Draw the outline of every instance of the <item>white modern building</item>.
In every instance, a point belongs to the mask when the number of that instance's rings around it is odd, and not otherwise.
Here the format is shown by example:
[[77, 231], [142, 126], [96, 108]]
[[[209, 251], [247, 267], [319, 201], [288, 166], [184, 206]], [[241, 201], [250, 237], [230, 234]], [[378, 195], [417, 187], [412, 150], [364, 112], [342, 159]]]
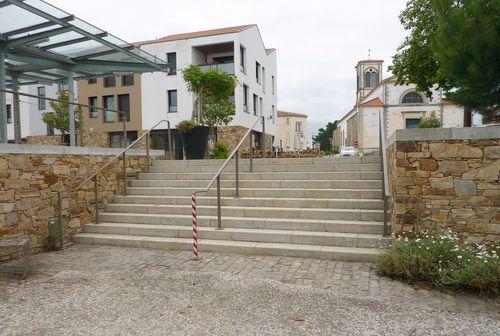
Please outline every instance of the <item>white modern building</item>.
[[415, 128], [423, 116], [429, 116], [433, 111], [440, 120], [443, 127], [462, 127], [464, 120], [464, 108], [444, 99], [442, 90], [438, 89], [432, 90], [432, 98], [428, 98], [425, 94], [417, 91], [415, 85], [396, 85], [396, 76], [391, 76], [383, 80], [383, 60], [364, 60], [357, 63], [356, 69], [357, 79], [356, 102], [353, 108], [339, 120], [337, 129], [334, 131], [333, 142], [335, 146], [354, 146], [359, 148], [360, 152], [369, 152], [379, 148], [379, 115], [382, 115], [383, 134], [388, 138], [396, 129]]
[[143, 129], [147, 129], [163, 118], [167, 118], [173, 127], [183, 120], [191, 118], [193, 108], [194, 96], [188, 92], [187, 87], [182, 77], [182, 69], [190, 65], [195, 65], [207, 69], [216, 69], [234, 74], [239, 82], [234, 95], [236, 113], [229, 126], [237, 126], [241, 137], [245, 130], [252, 126], [258, 116], [265, 116], [266, 121], [265, 132], [273, 137], [276, 144], [277, 132], [276, 110], [277, 106], [277, 72], [276, 49], [266, 49], [256, 24], [172, 35], [154, 40], [135, 43], [147, 52], [166, 60], [170, 65], [169, 73], [146, 73], [141, 76], [142, 124]]

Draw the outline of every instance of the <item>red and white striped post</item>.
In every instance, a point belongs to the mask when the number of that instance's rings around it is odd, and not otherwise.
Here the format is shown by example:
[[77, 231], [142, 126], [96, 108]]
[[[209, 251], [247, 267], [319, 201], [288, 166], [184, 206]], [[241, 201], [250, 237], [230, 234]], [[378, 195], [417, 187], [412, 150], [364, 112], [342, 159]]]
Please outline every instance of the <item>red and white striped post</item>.
[[196, 193], [192, 193], [192, 220], [193, 240], [193, 246], [194, 260], [198, 260], [198, 245], [197, 228], [197, 224], [196, 203]]

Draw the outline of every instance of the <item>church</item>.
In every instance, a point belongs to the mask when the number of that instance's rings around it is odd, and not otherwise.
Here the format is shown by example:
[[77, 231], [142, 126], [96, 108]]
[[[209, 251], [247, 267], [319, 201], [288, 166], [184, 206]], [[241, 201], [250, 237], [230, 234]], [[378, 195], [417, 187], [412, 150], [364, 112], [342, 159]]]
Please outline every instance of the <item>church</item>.
[[353, 108], [338, 121], [338, 126], [333, 135], [333, 143], [335, 147], [348, 146], [358, 147], [358, 153], [369, 153], [379, 149], [379, 117], [381, 113], [383, 121], [383, 133], [387, 139], [396, 129], [416, 128], [421, 118], [430, 115], [433, 111], [440, 120], [443, 128], [455, 127], [463, 127], [464, 119], [464, 108], [444, 99], [442, 89], [432, 89], [432, 98], [428, 98], [425, 94], [417, 91], [415, 85], [396, 85], [396, 76], [383, 79], [383, 60], [368, 60], [359, 61], [355, 68], [357, 77], [356, 103]]

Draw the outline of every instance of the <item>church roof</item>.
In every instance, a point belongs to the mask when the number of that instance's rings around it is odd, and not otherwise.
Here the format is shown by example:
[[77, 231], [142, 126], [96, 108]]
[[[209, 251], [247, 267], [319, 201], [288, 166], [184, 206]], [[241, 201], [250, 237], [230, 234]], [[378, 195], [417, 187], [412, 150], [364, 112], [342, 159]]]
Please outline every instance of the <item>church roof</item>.
[[301, 114], [292, 112], [282, 111], [278, 111], [278, 117], [292, 117], [307, 118], [308, 116], [304, 114]]
[[383, 102], [377, 97], [375, 98], [360, 104], [358, 104], [358, 107], [378, 107], [383, 106]]

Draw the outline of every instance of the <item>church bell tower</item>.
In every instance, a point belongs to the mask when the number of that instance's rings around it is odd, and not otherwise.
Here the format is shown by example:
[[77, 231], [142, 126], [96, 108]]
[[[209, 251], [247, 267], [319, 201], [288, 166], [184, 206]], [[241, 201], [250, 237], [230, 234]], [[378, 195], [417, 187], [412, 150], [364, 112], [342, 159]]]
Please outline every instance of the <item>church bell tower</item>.
[[369, 59], [367, 60], [362, 60], [358, 62], [355, 68], [356, 69], [357, 79], [356, 104], [358, 103], [374, 88], [382, 81], [382, 77], [383, 67], [382, 69], [383, 60], [373, 60]]

